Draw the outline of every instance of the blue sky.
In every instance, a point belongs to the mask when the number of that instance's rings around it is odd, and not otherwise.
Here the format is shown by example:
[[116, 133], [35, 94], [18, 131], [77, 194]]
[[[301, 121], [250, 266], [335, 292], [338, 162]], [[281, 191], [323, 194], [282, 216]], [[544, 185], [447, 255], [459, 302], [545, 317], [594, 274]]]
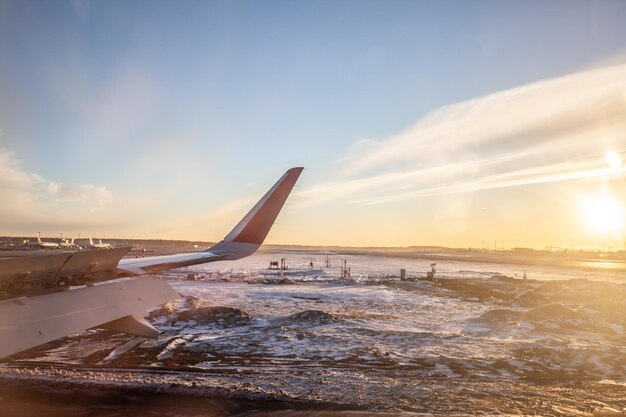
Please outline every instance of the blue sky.
[[[220, 238], [242, 211], [289, 166], [307, 166], [301, 188], [305, 191], [333, 177], [370, 142], [383, 143], [441, 107], [544, 80], [623, 62], [626, 45], [626, 3], [619, 1], [325, 1], [317, 2], [99, 1], [2, 1], [0, 7], [0, 145], [15, 171], [41, 177], [45, 188], [15, 203], [24, 220], [16, 221], [7, 212], [3, 227], [8, 233], [25, 233], [36, 226], [51, 234], [76, 232], [141, 237]], [[332, 231], [344, 226], [341, 236], [358, 233], [358, 224], [345, 225], [355, 214], [345, 198], [337, 197], [320, 206], [292, 210], [285, 218], [290, 229], [270, 236], [270, 240], [286, 243], [351, 243], [349, 239], [334, 239]], [[242, 202], [210, 226], [183, 225], [180, 219], [201, 218], [235, 201]], [[394, 210], [407, 214], [412, 209], [395, 207], [357, 208], [363, 221]], [[41, 203], [49, 218], [33, 218], [21, 204], [30, 201]], [[391, 244], [392, 235], [356, 238], [354, 244]], [[327, 239], [311, 234], [307, 225], [316, 223], [322, 210]], [[468, 239], [451, 234], [437, 243], [455, 244]], [[348, 179], [362, 178], [365, 170], [348, 175]], [[405, 235], [397, 244], [411, 243]], [[429, 243], [416, 238], [414, 244]]]

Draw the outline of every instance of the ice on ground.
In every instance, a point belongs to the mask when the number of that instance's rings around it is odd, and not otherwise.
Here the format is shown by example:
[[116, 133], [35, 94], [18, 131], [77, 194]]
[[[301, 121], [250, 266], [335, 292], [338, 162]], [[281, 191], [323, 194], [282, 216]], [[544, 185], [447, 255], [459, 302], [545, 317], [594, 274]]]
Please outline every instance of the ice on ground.
[[[445, 265], [439, 282], [398, 280], [399, 267], [429, 270], [428, 262], [356, 255], [348, 258], [353, 276], [341, 279], [338, 261], [331, 269], [310, 268], [311, 255], [289, 254], [259, 254], [233, 264], [202, 265], [163, 275], [182, 298], [152, 311], [148, 319], [164, 333], [157, 340], [148, 340], [97, 329], [52, 343], [12, 358], [25, 366], [46, 363], [78, 367], [101, 367], [111, 375], [120, 375], [121, 369], [152, 369], [156, 379], [191, 386], [190, 377], [197, 386], [231, 385], [238, 395], [257, 395], [303, 401], [322, 401], [397, 410], [422, 410], [434, 388], [444, 383], [506, 384], [513, 393], [516, 387], [575, 386], [611, 380], [613, 384], [602, 383], [603, 390], [622, 389], [626, 372], [625, 307], [626, 293], [625, 284], [582, 280], [545, 281], [514, 279], [501, 273], [512, 266]], [[272, 258], [287, 257], [289, 269], [283, 274], [266, 268]], [[484, 404], [485, 412], [511, 412], [505, 405]], [[187, 273], [193, 272], [199, 280], [186, 281]], [[559, 271], [561, 280], [570, 272]], [[134, 383], [142, 385], [140, 375]], [[604, 406], [616, 406], [615, 400]]]

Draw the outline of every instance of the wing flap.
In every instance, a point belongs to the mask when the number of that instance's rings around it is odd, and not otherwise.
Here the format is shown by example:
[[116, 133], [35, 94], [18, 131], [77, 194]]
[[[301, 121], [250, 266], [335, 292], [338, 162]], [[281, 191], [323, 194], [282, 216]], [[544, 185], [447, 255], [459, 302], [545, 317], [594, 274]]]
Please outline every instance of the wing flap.
[[130, 315], [99, 326], [101, 328], [112, 330], [137, 336], [152, 338], [157, 338], [160, 332], [155, 328], [142, 317], [135, 317], [134, 315]]
[[162, 304], [177, 298], [177, 293], [165, 282], [155, 278], [144, 277], [136, 279], [127, 280], [32, 297], [16, 299], [0, 302], [0, 357], [7, 356], [53, 340], [121, 319], [128, 316], [143, 317], [149, 308]]

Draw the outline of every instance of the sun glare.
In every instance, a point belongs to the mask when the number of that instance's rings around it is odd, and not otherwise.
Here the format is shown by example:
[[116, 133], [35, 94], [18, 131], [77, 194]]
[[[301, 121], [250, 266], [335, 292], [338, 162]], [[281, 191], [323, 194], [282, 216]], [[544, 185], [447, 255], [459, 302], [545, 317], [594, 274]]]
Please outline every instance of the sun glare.
[[598, 232], [605, 234], [611, 234], [617, 237], [620, 236], [624, 225], [624, 212], [622, 206], [615, 200], [606, 196], [602, 196], [587, 202], [585, 206], [585, 212], [588, 223]]
[[606, 161], [608, 165], [615, 169], [619, 169], [622, 165], [622, 159], [620, 155], [617, 152], [613, 151], [607, 151], [605, 154], [605, 161]]

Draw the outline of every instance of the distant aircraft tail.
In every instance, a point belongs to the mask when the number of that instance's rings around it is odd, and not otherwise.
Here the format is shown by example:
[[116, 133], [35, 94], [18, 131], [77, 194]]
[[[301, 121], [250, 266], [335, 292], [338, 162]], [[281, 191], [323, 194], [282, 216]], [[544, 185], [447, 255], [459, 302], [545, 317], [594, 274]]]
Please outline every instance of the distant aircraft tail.
[[38, 243], [42, 243], [41, 237], [41, 233], [39, 232], [38, 231], [37, 237]]
[[214, 253], [225, 255], [225, 259], [232, 260], [242, 258], [255, 252], [263, 242], [270, 230], [300, 175], [303, 169], [302, 167], [297, 167], [288, 170], [222, 241], [206, 251]]
[[89, 237], [89, 241], [91, 246], [95, 245], [94, 244], [93, 241], [91, 237]]

